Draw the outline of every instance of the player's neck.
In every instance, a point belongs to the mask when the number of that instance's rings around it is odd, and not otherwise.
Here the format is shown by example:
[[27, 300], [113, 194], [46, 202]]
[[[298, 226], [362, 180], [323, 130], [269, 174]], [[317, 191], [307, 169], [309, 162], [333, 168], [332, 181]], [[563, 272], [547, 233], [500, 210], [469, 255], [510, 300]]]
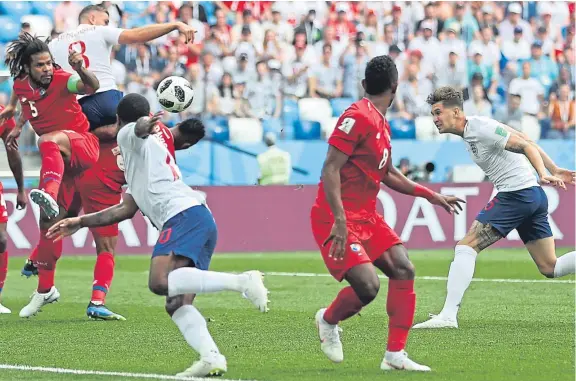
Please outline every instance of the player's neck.
[[456, 122], [455, 127], [454, 134], [461, 136], [463, 136], [466, 126], [467, 122], [467, 118], [466, 117], [462, 117], [461, 119]]
[[391, 103], [390, 97], [386, 96], [374, 96], [366, 94], [365, 98], [369, 100], [378, 111], [384, 116], [386, 116], [386, 114], [387, 110]]

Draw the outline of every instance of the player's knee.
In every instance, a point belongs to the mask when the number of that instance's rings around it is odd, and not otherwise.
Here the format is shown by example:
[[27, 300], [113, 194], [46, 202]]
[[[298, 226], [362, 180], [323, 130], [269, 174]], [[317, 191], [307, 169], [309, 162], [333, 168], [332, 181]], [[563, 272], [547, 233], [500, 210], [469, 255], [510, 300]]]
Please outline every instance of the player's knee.
[[164, 296], [168, 294], [168, 285], [166, 281], [164, 281], [156, 279], [150, 279], [149, 282], [149, 288], [151, 292], [157, 295]]
[[541, 274], [545, 276], [547, 278], [555, 278], [554, 274], [555, 264], [550, 263], [547, 263], [543, 264], [538, 264], [538, 268]]
[[415, 278], [415, 268], [411, 261], [407, 260], [400, 263], [395, 264], [395, 266], [393, 270], [393, 274], [392, 278], [395, 279], [407, 280], [411, 280]]
[[5, 230], [1, 230], [3, 231], [0, 231], [0, 253], [4, 253], [7, 249], [7, 242], [8, 240], [7, 236], [7, 232]]
[[371, 279], [364, 282], [354, 287], [354, 291], [355, 291], [359, 299], [366, 305], [370, 303], [375, 299], [378, 294], [380, 286], [380, 282], [376, 276], [375, 279]]
[[165, 309], [169, 316], [172, 316], [183, 304], [184, 306], [184, 300], [182, 295], [178, 295], [180, 296], [172, 297], [168, 297], [166, 298]]

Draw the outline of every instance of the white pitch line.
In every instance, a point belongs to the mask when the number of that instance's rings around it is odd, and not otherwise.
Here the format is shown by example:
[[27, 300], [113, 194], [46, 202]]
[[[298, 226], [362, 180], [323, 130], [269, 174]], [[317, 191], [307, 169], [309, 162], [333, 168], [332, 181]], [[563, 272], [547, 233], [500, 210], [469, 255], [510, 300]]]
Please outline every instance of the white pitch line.
[[[576, 281], [572, 280], [564, 280], [542, 279], [537, 280], [525, 279], [501, 279], [479, 278], [473, 278], [473, 282], [483, 282], [506, 283], [551, 283], [572, 284], [576, 283]], [[299, 277], [331, 277], [331, 275], [326, 273], [320, 274], [316, 273], [282, 272], [263, 272], [267, 276]], [[447, 281], [448, 277], [430, 276], [423, 276], [419, 277], [416, 277], [416, 280], [424, 280], [443, 281]], [[387, 277], [383, 275], [378, 276], [383, 279], [387, 279]]]
[[[87, 375], [107, 376], [133, 378], [143, 378], [163, 380], [177, 380], [200, 381], [210, 380], [208, 378], [188, 377], [180, 377], [169, 375], [138, 373], [120, 372], [100, 371], [84, 370], [48, 367], [43, 367], [20, 365], [0, 364], [0, 369], [34, 372], [42, 372], [62, 374]], [[235, 380], [219, 378], [219, 381], [257, 381], [255, 380]]]

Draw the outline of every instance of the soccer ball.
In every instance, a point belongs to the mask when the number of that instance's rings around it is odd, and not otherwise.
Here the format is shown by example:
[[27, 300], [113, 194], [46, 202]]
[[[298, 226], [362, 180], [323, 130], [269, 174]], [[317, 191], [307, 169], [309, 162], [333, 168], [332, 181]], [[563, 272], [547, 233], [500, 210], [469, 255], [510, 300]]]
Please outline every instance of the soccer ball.
[[170, 76], [161, 81], [157, 90], [157, 97], [160, 104], [164, 110], [174, 113], [179, 113], [189, 108], [193, 101], [194, 97], [194, 90], [188, 81], [182, 77], [174, 76]]

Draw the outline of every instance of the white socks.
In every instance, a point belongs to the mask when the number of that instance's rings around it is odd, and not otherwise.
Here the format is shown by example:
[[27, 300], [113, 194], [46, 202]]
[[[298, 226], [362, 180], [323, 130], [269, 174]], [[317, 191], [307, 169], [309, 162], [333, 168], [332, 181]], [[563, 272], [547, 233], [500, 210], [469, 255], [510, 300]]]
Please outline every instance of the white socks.
[[219, 351], [207, 328], [206, 321], [199, 311], [192, 305], [183, 305], [173, 313], [172, 319], [178, 327], [187, 342], [195, 351], [199, 353], [201, 357], [208, 357], [214, 354], [219, 354]]
[[179, 268], [169, 273], [168, 278], [168, 296], [173, 296], [185, 294], [198, 294], [225, 291], [231, 291], [244, 292], [244, 285], [248, 278], [246, 274], [232, 274], [200, 270], [196, 268]]
[[450, 266], [447, 284], [447, 295], [444, 307], [440, 315], [448, 319], [456, 321], [458, 311], [465, 292], [470, 284], [474, 273], [477, 254], [475, 250], [468, 246], [458, 244], [455, 248], [455, 256], [453, 261]]
[[557, 258], [556, 264], [554, 270], [554, 278], [562, 277], [566, 275], [574, 274], [576, 270], [576, 251], [572, 251], [561, 256]]

